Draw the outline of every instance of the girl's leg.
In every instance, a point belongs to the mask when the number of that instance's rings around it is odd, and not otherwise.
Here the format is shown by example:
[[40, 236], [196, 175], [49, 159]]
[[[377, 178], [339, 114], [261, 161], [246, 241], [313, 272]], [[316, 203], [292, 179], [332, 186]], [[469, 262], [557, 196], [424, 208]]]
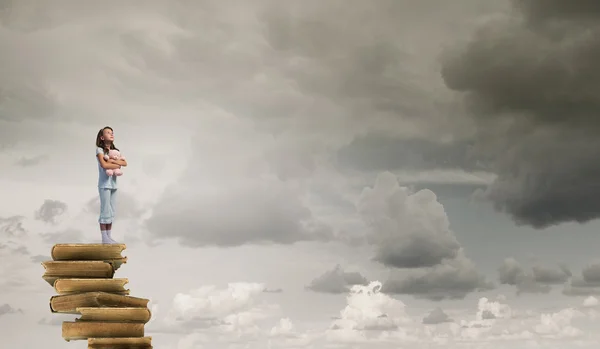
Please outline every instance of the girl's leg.
[[107, 224], [106, 229], [108, 238], [111, 244], [112, 243], [118, 243], [111, 237], [112, 231], [112, 222], [114, 222], [115, 212], [116, 207], [115, 205], [117, 189], [111, 189], [110, 192], [110, 198], [109, 203], [110, 207], [111, 219], [111, 223]]
[[112, 223], [112, 215], [110, 209], [110, 189], [99, 188], [100, 206], [100, 215], [98, 221], [100, 225], [101, 232], [102, 238], [102, 243], [110, 243], [110, 239], [108, 237], [106, 229], [107, 229], [107, 225]]

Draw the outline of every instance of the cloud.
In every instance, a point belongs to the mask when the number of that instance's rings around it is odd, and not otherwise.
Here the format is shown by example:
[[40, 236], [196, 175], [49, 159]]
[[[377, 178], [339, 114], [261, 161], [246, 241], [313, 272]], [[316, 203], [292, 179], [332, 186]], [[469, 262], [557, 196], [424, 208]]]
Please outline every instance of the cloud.
[[332, 270], [328, 271], [311, 281], [311, 283], [305, 287], [315, 292], [336, 294], [347, 293], [353, 285], [368, 285], [368, 280], [358, 272], [345, 272], [340, 265], [336, 265]]
[[414, 341], [416, 332], [409, 330], [414, 322], [406, 312], [404, 303], [381, 292], [382, 284], [376, 281], [370, 283], [366, 286], [356, 285], [352, 287], [347, 298], [347, 305], [340, 313], [339, 318], [334, 321], [326, 332], [327, 341], [338, 342], [346, 342], [358, 343], [396, 341]]
[[392, 269], [409, 269], [407, 276], [399, 276], [397, 272], [384, 285], [384, 293], [408, 294], [433, 300], [464, 298], [469, 292], [488, 289], [494, 287], [476, 269], [472, 261], [466, 257], [459, 242], [449, 227], [450, 223], [444, 209], [433, 192], [426, 189], [414, 192], [408, 188], [400, 186], [396, 177], [391, 172], [383, 172], [378, 175], [373, 187], [364, 188], [358, 200], [357, 209], [370, 231], [367, 239], [375, 248], [375, 260]]
[[370, 239], [375, 245], [377, 250], [375, 260], [387, 266], [397, 268], [414, 268], [435, 266], [447, 259], [452, 259], [456, 257], [460, 248], [458, 241], [449, 227], [449, 222], [443, 207], [438, 201], [434, 193], [429, 190], [423, 190], [413, 193], [406, 187], [400, 187], [395, 176], [389, 172], [383, 172], [378, 175], [374, 186], [363, 189], [358, 204], [358, 210], [365, 222], [373, 230]]
[[563, 284], [567, 282], [571, 279], [572, 274], [566, 265], [560, 265], [558, 269], [554, 269], [543, 266], [536, 265], [531, 268], [531, 271], [526, 271], [516, 259], [512, 258], [506, 258], [498, 269], [499, 279], [500, 283], [510, 285], [516, 286], [517, 290], [517, 294], [526, 293], [549, 293], [551, 290], [551, 285]]
[[462, 299], [468, 294], [475, 291], [486, 291], [494, 288], [494, 284], [486, 280], [485, 276], [478, 272], [473, 262], [463, 256], [453, 260], [448, 260], [430, 268], [412, 270], [405, 276], [400, 276], [394, 275], [384, 283], [382, 292], [392, 294], [409, 294], [415, 297], [437, 301], [448, 299]]
[[[243, 152], [216, 161], [220, 164], [211, 168], [208, 158], [197, 159], [208, 167], [203, 171], [209, 178], [203, 180], [183, 178], [175, 185], [167, 189], [158, 204], [154, 207], [152, 215], [146, 222], [151, 237], [155, 239], [177, 238], [180, 243], [190, 247], [215, 246], [239, 246], [245, 244], [291, 244], [299, 241], [318, 240], [324, 241], [332, 239], [332, 233], [329, 227], [317, 219], [300, 197], [304, 194], [292, 183], [286, 183], [267, 174], [260, 179], [260, 167], [254, 175], [237, 174], [245, 168], [251, 169], [257, 166], [242, 158]], [[194, 176], [195, 169], [189, 168], [186, 176]], [[227, 172], [217, 173], [223, 169]]]
[[26, 237], [27, 233], [23, 226], [23, 222], [24, 218], [23, 216], [12, 216], [6, 218], [0, 217], [0, 234], [4, 237], [15, 238]]
[[[58, 11], [40, 0], [28, 3], [12, 2], [9, 15], [3, 23], [3, 39], [7, 49], [5, 68], [0, 72], [6, 96], [6, 131], [20, 127], [12, 120], [40, 121], [95, 120], [104, 115], [117, 115], [125, 122], [147, 120], [156, 121], [168, 113], [167, 123], [196, 119], [198, 109], [203, 109], [202, 115], [213, 106], [237, 117], [255, 120], [255, 127], [273, 134], [290, 133], [290, 138], [318, 133], [335, 141], [319, 137], [301, 141], [301, 147], [291, 147], [295, 154], [272, 163], [283, 176], [296, 176], [315, 167], [317, 163], [312, 155], [328, 143], [343, 143], [354, 134], [369, 128], [396, 133], [419, 134], [428, 133], [434, 120], [436, 133], [445, 126], [454, 126], [457, 122], [442, 116], [448, 103], [446, 93], [428, 57], [434, 57], [452, 25], [440, 20], [438, 26], [429, 26], [414, 20], [415, 16], [440, 17], [432, 9], [432, 4], [411, 5], [411, 15], [406, 10], [407, 3], [389, 3], [372, 6], [361, 4], [348, 8], [341, 2], [304, 4], [292, 7], [284, 6], [275, 1], [258, 1], [232, 9], [216, 1], [188, 2], [164, 12], [164, 1], [148, 2], [143, 12], [122, 5], [82, 8], [75, 2], [62, 0], [64, 11]], [[466, 19], [480, 10], [470, 7], [471, 0], [460, 10], [444, 4], [434, 5]], [[46, 40], [57, 38], [68, 38], [69, 45], [64, 44], [59, 51]], [[33, 60], [25, 64], [18, 58], [26, 55]], [[360, 28], [348, 27], [346, 23], [360, 23]]]
[[12, 216], [6, 218], [0, 217], [0, 254], [4, 255], [4, 258], [8, 258], [12, 256], [22, 256], [29, 255], [30, 253], [28, 246], [22, 242], [28, 238], [28, 233], [23, 225], [24, 220], [24, 216]]
[[454, 321], [440, 308], [438, 307], [434, 309], [427, 315], [422, 319], [422, 323], [425, 324], [430, 325], [434, 325]]
[[22, 157], [18, 160], [17, 160], [15, 164], [22, 167], [28, 167], [35, 166], [39, 164], [48, 159], [48, 155], [44, 154], [45, 155], [39, 155], [31, 157]]
[[35, 219], [40, 220], [44, 222], [54, 224], [56, 223], [55, 218], [65, 213], [68, 207], [66, 203], [56, 200], [46, 199], [39, 209], [35, 213]]
[[[161, 321], [153, 324], [154, 328], [160, 331], [188, 334], [199, 332], [211, 335], [206, 338], [209, 342], [221, 341], [235, 342], [260, 338], [265, 335], [265, 330], [258, 325], [262, 319], [274, 317], [278, 308], [260, 298], [265, 288], [263, 284], [257, 283], [230, 283], [225, 289], [220, 289], [214, 286], [204, 286], [186, 293], [176, 293], [170, 308]], [[195, 337], [194, 342], [200, 339]]]
[[22, 309], [16, 309], [14, 308], [10, 305], [6, 303], [1, 305], [0, 306], [0, 317], [4, 316], [8, 314], [21, 313], [23, 313]]
[[583, 302], [583, 306], [588, 307], [594, 307], [600, 304], [600, 302], [597, 297], [592, 296], [588, 296]]
[[312, 333], [304, 333], [298, 330], [290, 318], [283, 318], [273, 327], [272, 327], [268, 334], [269, 337], [267, 341], [268, 347], [277, 348], [275, 347], [288, 348], [305, 348], [314, 342], [316, 338], [321, 337]]
[[563, 289], [562, 294], [569, 296], [581, 296], [600, 295], [600, 262], [593, 262], [587, 264], [582, 268], [581, 275], [574, 277]]
[[512, 309], [509, 305], [502, 303], [499, 301], [491, 301], [485, 297], [481, 297], [478, 301], [476, 316], [476, 320], [480, 321], [488, 319], [498, 319], [511, 318], [513, 315]]
[[443, 60], [442, 77], [449, 88], [463, 95], [470, 116], [477, 126], [475, 150], [479, 157], [491, 160], [490, 168], [498, 177], [484, 195], [493, 202], [498, 210], [505, 211], [518, 223], [540, 228], [564, 222], [586, 222], [600, 217], [600, 204], [596, 199], [600, 193], [596, 178], [600, 170], [595, 149], [600, 148], [600, 124], [596, 116], [600, 111], [600, 100], [595, 92], [600, 85], [596, 62], [600, 57], [600, 26], [596, 20], [598, 16], [598, 5], [589, 1], [578, 2], [558, 1], [521, 0], [513, 2], [515, 11], [509, 15], [489, 20], [466, 43], [447, 53]]
[[526, 341], [532, 345], [542, 347], [548, 347], [552, 345], [570, 344], [585, 333], [580, 328], [574, 327], [573, 320], [584, 316], [582, 312], [572, 308], [567, 308], [554, 312], [537, 312], [529, 310], [521, 311], [513, 309], [507, 304], [485, 298], [481, 298], [478, 303], [477, 311], [474, 320], [460, 320], [460, 327], [454, 328], [454, 338], [468, 342], [493, 344], [492, 347], [503, 347], [502, 344], [507, 344], [506, 348], [514, 347], [516, 340]]

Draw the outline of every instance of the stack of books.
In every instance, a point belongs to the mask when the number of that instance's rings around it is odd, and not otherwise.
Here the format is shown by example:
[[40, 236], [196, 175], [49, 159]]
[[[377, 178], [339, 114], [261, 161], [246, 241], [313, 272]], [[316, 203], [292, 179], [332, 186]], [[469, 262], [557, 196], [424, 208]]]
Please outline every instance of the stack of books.
[[63, 321], [62, 326], [62, 337], [67, 341], [88, 339], [88, 349], [152, 349], [151, 337], [144, 337], [144, 326], [152, 317], [147, 305], [150, 300], [129, 296], [130, 291], [124, 287], [129, 281], [125, 278], [113, 278], [116, 270], [128, 259], [122, 256], [122, 251], [126, 249], [126, 244], [56, 244], [51, 251], [52, 261], [41, 262], [45, 269], [43, 279], [53, 287], [57, 294], [50, 298], [50, 309], [52, 313], [77, 314], [81, 316], [73, 321]]

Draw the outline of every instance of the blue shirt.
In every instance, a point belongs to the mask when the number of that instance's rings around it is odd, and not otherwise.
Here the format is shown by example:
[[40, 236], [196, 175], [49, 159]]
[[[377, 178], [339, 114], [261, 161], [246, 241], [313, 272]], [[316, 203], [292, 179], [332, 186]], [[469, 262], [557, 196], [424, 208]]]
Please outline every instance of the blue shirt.
[[[117, 176], [108, 176], [106, 173], [106, 169], [102, 168], [101, 164], [99, 159], [97, 158], [99, 174], [98, 184], [98, 188], [102, 188], [117, 189]], [[98, 154], [102, 154], [104, 157], [104, 151], [102, 148], [98, 147], [96, 151], [96, 158]]]

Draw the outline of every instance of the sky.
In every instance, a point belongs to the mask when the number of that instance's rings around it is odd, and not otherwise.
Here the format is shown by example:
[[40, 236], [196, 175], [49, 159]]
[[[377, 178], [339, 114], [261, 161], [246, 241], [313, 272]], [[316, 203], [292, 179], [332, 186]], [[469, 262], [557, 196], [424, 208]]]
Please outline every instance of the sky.
[[0, 0], [0, 311], [0, 330], [6, 347], [84, 348], [85, 342], [66, 343], [61, 336], [60, 323], [76, 317], [49, 313], [48, 302], [54, 290], [40, 278], [54, 243], [100, 243], [95, 136], [107, 124], [115, 130], [115, 143], [129, 163], [120, 177], [113, 237], [126, 245], [127, 261], [114, 276], [128, 278], [131, 295], [150, 299], [152, 319], [145, 328], [156, 348], [167, 349], [469, 348], [598, 348], [600, 312], [600, 199], [600, 163], [595, 159], [600, 145], [600, 3], [592, 0], [384, 0], [376, 1], [175, 0], [115, 1], [61, 0]]

